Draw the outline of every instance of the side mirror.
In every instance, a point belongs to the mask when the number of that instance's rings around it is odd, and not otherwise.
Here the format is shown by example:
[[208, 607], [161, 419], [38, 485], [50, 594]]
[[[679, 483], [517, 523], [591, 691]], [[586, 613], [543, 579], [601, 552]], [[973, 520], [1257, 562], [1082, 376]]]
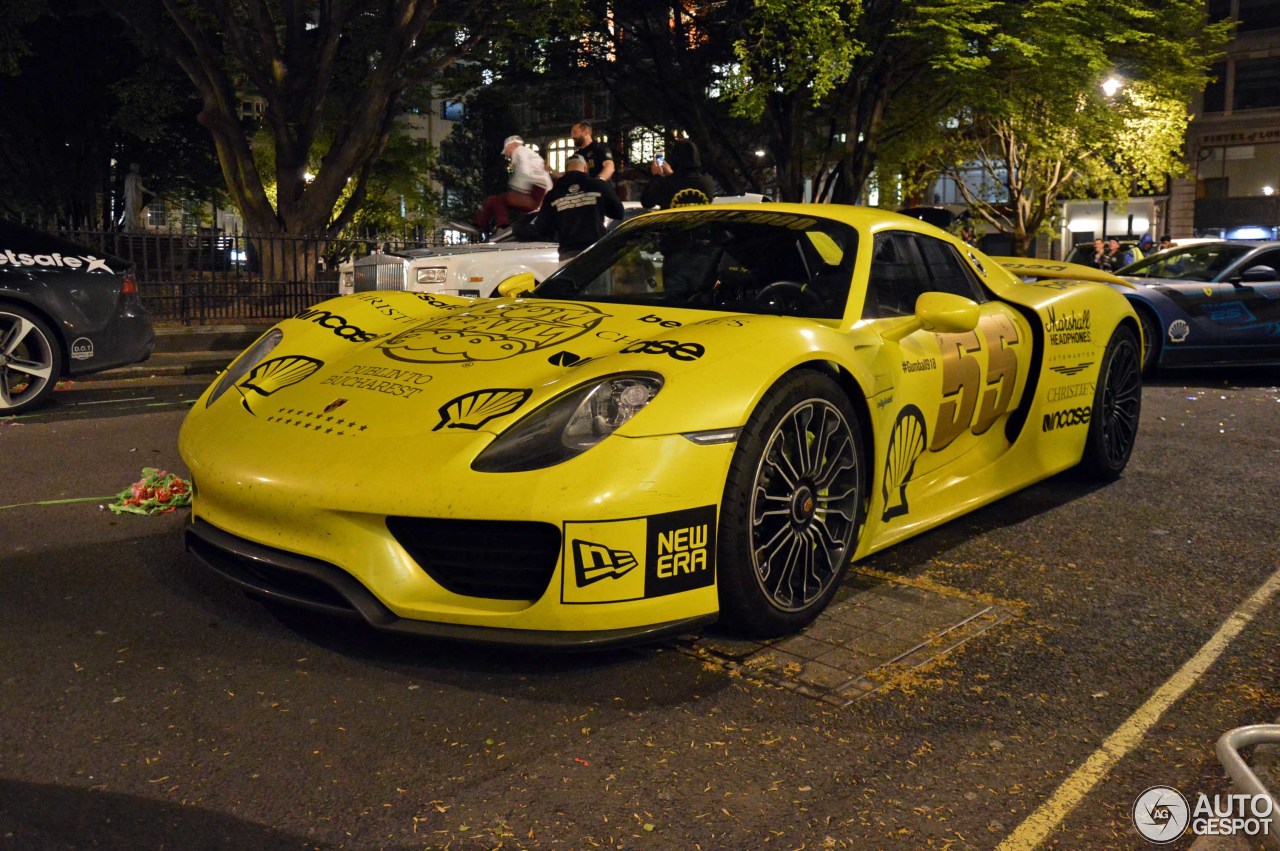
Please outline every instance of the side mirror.
[[504, 279], [498, 286], [496, 291], [499, 296], [506, 297], [518, 297], [534, 289], [537, 283], [533, 272], [523, 272]]
[[927, 292], [917, 298], [914, 315], [880, 332], [884, 339], [896, 342], [920, 329], [941, 333], [961, 333], [971, 331], [976, 328], [980, 315], [979, 305], [971, 299], [949, 293]]
[[1261, 265], [1251, 267], [1244, 271], [1240, 278], [1239, 283], [1248, 284], [1275, 282], [1279, 279], [1277, 275], [1277, 271], [1273, 267]]
[[921, 320], [923, 329], [940, 333], [961, 333], [971, 331], [977, 326], [980, 314], [979, 305], [971, 299], [947, 293], [935, 292], [927, 292], [918, 297], [915, 313]]

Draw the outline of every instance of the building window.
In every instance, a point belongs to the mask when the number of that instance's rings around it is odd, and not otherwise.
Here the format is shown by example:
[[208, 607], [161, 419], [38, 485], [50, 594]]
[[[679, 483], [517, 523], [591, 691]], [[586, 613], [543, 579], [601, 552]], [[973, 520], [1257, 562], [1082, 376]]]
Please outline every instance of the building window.
[[1205, 148], [1200, 154], [1197, 197], [1203, 199], [1218, 199], [1268, 196], [1275, 193], [1280, 174], [1280, 143]]
[[463, 102], [459, 100], [444, 100], [442, 103], [442, 111], [441, 116], [444, 120], [453, 121], [461, 121], [464, 117], [465, 112]]
[[1234, 91], [1232, 105], [1234, 110], [1262, 109], [1280, 106], [1280, 85], [1276, 85], [1280, 77], [1280, 56], [1259, 59], [1237, 61], [1235, 65]]
[[575, 151], [575, 146], [571, 137], [564, 137], [552, 141], [549, 145], [546, 160], [549, 170], [558, 173], [564, 172], [566, 159]]
[[650, 162], [657, 153], [664, 152], [664, 131], [644, 128], [638, 128], [629, 134], [627, 148], [627, 165], [639, 167]]
[[1238, 9], [1238, 25], [1237, 32], [1246, 32], [1267, 29], [1280, 28], [1280, 0], [1239, 0]]
[[1204, 113], [1220, 113], [1225, 111], [1226, 105], [1226, 89], [1227, 67], [1226, 63], [1215, 63], [1210, 70], [1212, 80], [1207, 86], [1204, 93]]

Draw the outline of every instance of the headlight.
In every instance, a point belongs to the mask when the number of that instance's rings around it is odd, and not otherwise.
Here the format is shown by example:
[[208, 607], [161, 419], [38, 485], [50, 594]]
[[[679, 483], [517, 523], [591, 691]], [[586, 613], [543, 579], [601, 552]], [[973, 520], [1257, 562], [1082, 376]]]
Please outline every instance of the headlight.
[[416, 269], [416, 282], [422, 284], [444, 284], [447, 280], [447, 267], [426, 267]]
[[591, 448], [631, 419], [656, 396], [663, 383], [661, 376], [653, 373], [635, 373], [612, 376], [576, 389], [553, 400], [532, 413], [503, 434], [482, 452], [471, 465], [477, 472], [516, 472], [545, 468], [565, 461]]
[[283, 339], [283, 331], [274, 327], [243, 352], [222, 374], [216, 383], [206, 402], [206, 408], [210, 405], [263, 360]]

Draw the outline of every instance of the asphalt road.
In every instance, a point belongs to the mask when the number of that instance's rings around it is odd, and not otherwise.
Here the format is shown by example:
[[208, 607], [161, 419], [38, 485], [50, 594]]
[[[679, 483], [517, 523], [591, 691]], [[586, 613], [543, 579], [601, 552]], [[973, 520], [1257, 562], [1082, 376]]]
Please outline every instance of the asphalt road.
[[[764, 683], [699, 651], [699, 639], [592, 655], [513, 654], [375, 634], [266, 608], [206, 573], [181, 551], [182, 512], [157, 517], [115, 516], [99, 507], [151, 465], [183, 472], [176, 450], [177, 428], [201, 381], [81, 383], [59, 393], [46, 414], [0, 422], [0, 707], [0, 848], [50, 848], [656, 848], [992, 848], [1011, 838], [1017, 848], [1037, 807], [1048, 848], [1142, 849], [1129, 812], [1140, 791], [1157, 784], [1188, 794], [1229, 792], [1212, 746], [1224, 730], [1280, 716], [1280, 595], [1255, 601], [1249, 617], [1230, 617], [1280, 570], [1276, 530], [1280, 441], [1280, 374], [1244, 373], [1166, 377], [1146, 387], [1140, 441], [1124, 477], [1100, 489], [1060, 476], [867, 561], [867, 572], [998, 604], [1013, 616], [919, 669], [887, 674], [881, 689], [841, 707]], [[1112, 741], [1095, 784], [1080, 778], [1109, 736], [1132, 728], [1134, 713], [1160, 694], [1171, 697], [1137, 735]], [[1178, 672], [1206, 645], [1225, 648], [1202, 672]], [[1219, 631], [1227, 621], [1239, 630], [1228, 642]]]

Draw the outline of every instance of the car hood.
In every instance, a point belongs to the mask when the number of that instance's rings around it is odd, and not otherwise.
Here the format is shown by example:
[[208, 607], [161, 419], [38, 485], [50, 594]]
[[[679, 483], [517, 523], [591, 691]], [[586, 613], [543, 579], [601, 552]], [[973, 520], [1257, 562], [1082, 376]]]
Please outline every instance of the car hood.
[[[611, 304], [532, 299], [477, 300], [459, 305], [436, 298], [434, 315], [378, 334], [359, 308], [389, 304], [389, 300], [357, 299], [328, 302], [282, 323], [283, 342], [208, 408], [222, 418], [249, 415], [262, 422], [299, 426], [312, 433], [379, 434], [386, 438], [421, 439], [426, 432], [500, 432], [547, 400], [608, 375], [623, 373], [658, 373], [669, 386], [679, 380], [683, 388], [663, 395], [683, 397], [669, 423], [650, 416], [647, 433], [670, 433], [689, 423], [698, 397], [682, 377], [705, 369], [714, 374], [727, 371], [778, 332], [809, 321], [790, 318]], [[724, 376], [707, 381], [724, 394]]]
[[539, 250], [558, 250], [558, 244], [549, 242], [505, 242], [501, 243], [487, 243], [414, 249], [394, 253], [394, 255], [411, 259], [463, 256], [496, 252]]

